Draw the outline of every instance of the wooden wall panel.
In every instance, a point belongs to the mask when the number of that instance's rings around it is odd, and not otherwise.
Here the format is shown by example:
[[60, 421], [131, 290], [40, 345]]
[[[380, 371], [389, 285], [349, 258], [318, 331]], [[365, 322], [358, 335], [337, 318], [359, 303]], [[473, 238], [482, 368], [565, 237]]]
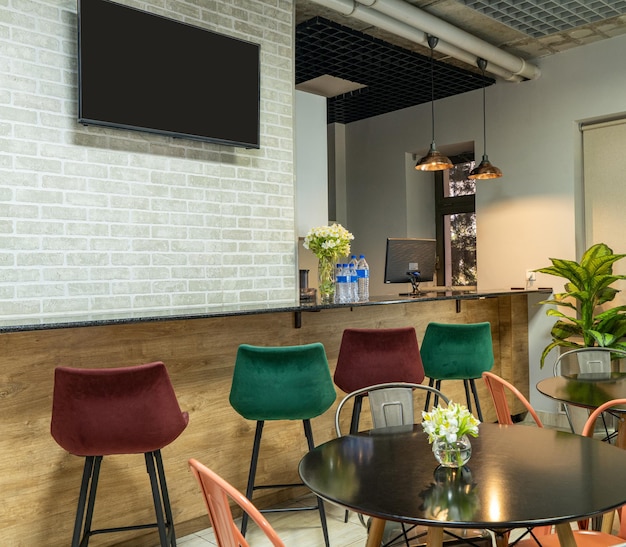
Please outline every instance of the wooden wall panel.
[[[158, 360], [166, 363], [182, 408], [191, 414], [188, 430], [162, 452], [179, 536], [207, 527], [208, 522], [200, 495], [185, 462], [192, 456], [213, 468], [240, 489], [244, 490], [255, 424], [240, 417], [227, 402], [236, 350], [240, 343], [263, 345], [293, 345], [319, 341], [323, 343], [333, 372], [344, 327], [381, 328], [414, 325], [420, 341], [428, 321], [455, 322], [491, 321], [496, 361], [494, 369], [528, 393], [528, 371], [526, 294], [462, 301], [446, 300], [334, 309], [302, 313], [301, 328], [294, 328], [294, 313], [276, 312], [237, 316], [175, 320], [4, 333], [0, 334], [2, 429], [0, 440], [0, 486], [3, 500], [0, 506], [0, 530], [5, 545], [30, 547], [34, 545], [67, 545], [70, 540], [84, 459], [67, 454], [52, 439], [49, 432], [54, 367], [61, 365], [81, 367], [105, 367], [126, 366]], [[130, 523], [136, 518], [152, 520], [149, 488], [142, 455], [105, 457], [94, 523], [96, 527]], [[301, 423], [266, 423], [258, 475], [260, 482], [297, 480], [297, 463], [306, 450]], [[335, 436], [333, 424], [334, 408], [312, 422], [317, 445]], [[117, 535], [97, 537], [93, 545], [154, 545], [154, 535], [142, 538]], [[293, 494], [287, 491], [257, 495], [255, 502], [262, 507]], [[446, 382], [443, 390], [454, 400], [465, 401], [461, 382]], [[481, 381], [478, 386], [486, 420], [494, 421], [496, 417]], [[423, 398], [417, 400], [417, 410], [422, 408]]]

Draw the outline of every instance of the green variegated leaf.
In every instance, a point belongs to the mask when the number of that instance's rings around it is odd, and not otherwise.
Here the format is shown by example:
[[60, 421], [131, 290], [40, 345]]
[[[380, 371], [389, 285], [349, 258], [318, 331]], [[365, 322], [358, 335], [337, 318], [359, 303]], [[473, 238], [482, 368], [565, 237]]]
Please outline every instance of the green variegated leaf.
[[562, 321], [558, 320], [552, 327], [551, 332], [552, 337], [556, 340], [560, 339], [564, 339], [574, 337], [583, 337], [583, 331], [580, 325], [575, 323]]
[[571, 349], [583, 347], [582, 345], [572, 341], [553, 341], [543, 350], [540, 361], [540, 367], [543, 368], [547, 356], [553, 348], [560, 347], [571, 348]]
[[580, 320], [575, 317], [572, 317], [565, 314], [558, 310], [554, 309], [551, 309], [546, 311], [546, 315], [554, 317], [558, 317], [567, 321], [567, 322], [574, 323], [574, 324], [581, 323]]
[[610, 347], [615, 341], [615, 336], [609, 333], [603, 333], [589, 329], [588, 333], [595, 341], [597, 346], [602, 347]]

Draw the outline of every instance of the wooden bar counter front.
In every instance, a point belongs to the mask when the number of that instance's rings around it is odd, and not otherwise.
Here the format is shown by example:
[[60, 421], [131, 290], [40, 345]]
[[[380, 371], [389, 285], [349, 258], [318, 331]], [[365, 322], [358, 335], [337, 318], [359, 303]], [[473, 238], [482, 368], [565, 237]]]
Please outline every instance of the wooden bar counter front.
[[[388, 305], [343, 306], [299, 311], [276, 311], [181, 318], [167, 318], [46, 327], [0, 329], [2, 432], [0, 439], [0, 534], [3, 546], [58, 546], [70, 544], [84, 459], [64, 452], [49, 435], [54, 368], [58, 366], [87, 367], [117, 367], [163, 360], [166, 365], [182, 409], [190, 414], [189, 425], [180, 437], [162, 451], [178, 538], [208, 526], [204, 505], [186, 462], [191, 456], [205, 463], [242, 491], [245, 487], [255, 424], [242, 418], [229, 405], [228, 398], [236, 352], [240, 343], [273, 346], [323, 342], [333, 374], [344, 328], [415, 327], [420, 344], [428, 321], [463, 323], [487, 321], [491, 322], [495, 359], [494, 371], [528, 393], [528, 294], [524, 292], [502, 292], [459, 299], [443, 298], [388, 303]], [[146, 501], [147, 476], [142, 455], [105, 457], [94, 515], [94, 527], [122, 525], [152, 518], [152, 505]], [[268, 422], [257, 478], [264, 483], [298, 482], [298, 462], [307, 450], [300, 423]], [[159, 541], [143, 532], [110, 535], [97, 537], [97, 545], [151, 546]], [[335, 437], [333, 419], [337, 402], [326, 414], [312, 421], [316, 445]], [[254, 503], [262, 508], [293, 495], [293, 490], [255, 494]], [[485, 421], [495, 421], [495, 414], [484, 386], [478, 383]], [[450, 381], [445, 386], [446, 395], [457, 402], [465, 401], [462, 383]]]

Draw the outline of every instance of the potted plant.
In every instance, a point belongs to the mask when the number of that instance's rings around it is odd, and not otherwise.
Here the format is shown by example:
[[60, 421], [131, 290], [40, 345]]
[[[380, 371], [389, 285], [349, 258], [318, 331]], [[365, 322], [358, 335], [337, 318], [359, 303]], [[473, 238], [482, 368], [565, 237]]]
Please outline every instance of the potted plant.
[[553, 316], [558, 318], [551, 330], [552, 341], [543, 351], [541, 357], [542, 368], [546, 357], [555, 346], [570, 349], [595, 346], [613, 348], [626, 349], [626, 344], [622, 339], [626, 334], [626, 305], [608, 307], [604, 306], [614, 299], [619, 290], [612, 286], [616, 281], [626, 279], [626, 275], [613, 274], [613, 264], [626, 256], [626, 254], [614, 254], [612, 249], [603, 243], [597, 243], [586, 250], [579, 262], [568, 260], [551, 258], [552, 266], [541, 268], [535, 271], [563, 278], [567, 280], [564, 286], [565, 292], [555, 293], [552, 299], [539, 302], [565, 308], [565, 312], [550, 307], [546, 312], [548, 316]]

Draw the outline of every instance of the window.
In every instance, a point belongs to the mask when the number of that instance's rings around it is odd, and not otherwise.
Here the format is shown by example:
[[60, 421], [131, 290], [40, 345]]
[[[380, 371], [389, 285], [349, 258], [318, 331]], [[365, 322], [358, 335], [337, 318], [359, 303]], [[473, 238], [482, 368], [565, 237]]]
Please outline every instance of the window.
[[476, 256], [475, 182], [467, 177], [475, 164], [466, 157], [452, 158], [455, 167], [447, 171], [435, 172], [435, 195], [437, 254], [439, 258], [437, 266], [437, 277], [439, 285], [452, 286], [475, 286], [477, 277]]

